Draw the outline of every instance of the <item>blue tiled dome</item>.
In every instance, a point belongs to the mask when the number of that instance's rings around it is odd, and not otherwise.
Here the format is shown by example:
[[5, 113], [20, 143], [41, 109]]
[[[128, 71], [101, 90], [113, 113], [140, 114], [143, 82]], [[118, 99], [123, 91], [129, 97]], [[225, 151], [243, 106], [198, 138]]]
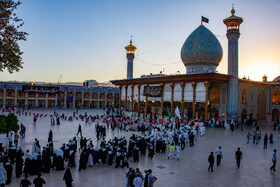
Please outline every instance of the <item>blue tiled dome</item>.
[[216, 68], [219, 64], [222, 59], [223, 53], [223, 51], [220, 43], [213, 33], [203, 25], [201, 25], [196, 29], [191, 33], [191, 34], [186, 40], [181, 50], [181, 57], [183, 62], [187, 69], [187, 73], [214, 73], [216, 72]]

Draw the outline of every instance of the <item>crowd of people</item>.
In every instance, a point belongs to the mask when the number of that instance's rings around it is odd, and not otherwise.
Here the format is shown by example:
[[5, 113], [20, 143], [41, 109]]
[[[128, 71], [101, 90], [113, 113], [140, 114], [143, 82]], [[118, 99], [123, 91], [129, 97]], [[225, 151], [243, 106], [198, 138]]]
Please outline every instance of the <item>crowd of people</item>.
[[[51, 130], [49, 131], [48, 142], [42, 149], [38, 139], [35, 140], [31, 150], [23, 151], [19, 145], [18, 141], [19, 137], [25, 138], [26, 127], [22, 124], [20, 126], [20, 133], [10, 133], [9, 138], [9, 146], [5, 151], [0, 143], [0, 184], [2, 185], [11, 183], [13, 168], [15, 164], [15, 174], [17, 178], [23, 176], [22, 185], [31, 183], [28, 179], [28, 175], [39, 175], [32, 182], [43, 185], [45, 182], [40, 173], [49, 173], [52, 171], [62, 171], [66, 169], [63, 179], [67, 187], [73, 186], [73, 180], [70, 168], [77, 166], [79, 171], [84, 170], [88, 167], [101, 164], [110, 166], [114, 165], [115, 168], [129, 168], [129, 170], [125, 175], [125, 182], [126, 186], [145, 186], [152, 187], [157, 178], [152, 175], [152, 169], [146, 170], [144, 177], [137, 167], [136, 171], [129, 167], [129, 162], [139, 162], [141, 156], [146, 156], [152, 160], [156, 154], [163, 154], [168, 153], [167, 159], [175, 159], [180, 160], [180, 152], [185, 149], [186, 144], [189, 143], [189, 147], [193, 147], [198, 135], [203, 137], [206, 131], [205, 124], [201, 119], [183, 121], [176, 118], [167, 118], [165, 123], [161, 117], [148, 115], [149, 119], [141, 121], [138, 117], [132, 119], [132, 114], [125, 116], [113, 108], [108, 108], [103, 115], [88, 115], [87, 112], [78, 115], [78, 110], [74, 111], [70, 119], [63, 114], [60, 116], [56, 110], [51, 117], [51, 125], [60, 125], [60, 120], [70, 121], [74, 118], [79, 119], [85, 123], [94, 124], [95, 128], [97, 142], [94, 144], [90, 137], [88, 140], [82, 133], [82, 125], [79, 124], [77, 133], [67, 142], [54, 149], [53, 134]], [[125, 130], [142, 131], [142, 135], [133, 134], [127, 139], [125, 136], [115, 137], [106, 141], [106, 133], [108, 129], [119, 131]], [[246, 137], [249, 144], [251, 137], [254, 143], [258, 144], [261, 138], [261, 132], [257, 126], [252, 135], [249, 131]], [[268, 140], [272, 144], [274, 143], [273, 134], [264, 134], [264, 149], [266, 149]], [[209, 166], [208, 171], [213, 171], [214, 161], [214, 152], [211, 152], [208, 158]], [[239, 168], [242, 155], [240, 148], [238, 148], [235, 154], [237, 167]], [[223, 153], [220, 146], [216, 153], [217, 159], [217, 168], [221, 163]], [[274, 150], [272, 159], [273, 165], [270, 170], [275, 171], [276, 159], [276, 150]], [[225, 127], [230, 126], [235, 125], [231, 122], [225, 122]], [[37, 120], [34, 115], [33, 123], [35, 127]], [[76, 154], [80, 154], [77, 159]], [[75, 160], [79, 160], [77, 164]]]

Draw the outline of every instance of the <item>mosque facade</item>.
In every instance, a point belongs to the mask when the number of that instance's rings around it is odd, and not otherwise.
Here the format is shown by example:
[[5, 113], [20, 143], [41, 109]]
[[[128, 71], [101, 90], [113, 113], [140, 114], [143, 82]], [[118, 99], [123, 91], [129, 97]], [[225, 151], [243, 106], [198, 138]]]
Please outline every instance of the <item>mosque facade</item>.
[[128, 66], [127, 79], [117, 80], [110, 81], [118, 87], [120, 91], [119, 100], [119, 107], [123, 106], [125, 110], [149, 113], [156, 113], [162, 115], [173, 114], [178, 106], [181, 117], [186, 116], [191, 118], [200, 117], [206, 119], [214, 117], [225, 120], [235, 120], [242, 121], [251, 119], [262, 120], [270, 122], [279, 120], [280, 102], [280, 76], [269, 82], [265, 75], [262, 82], [254, 81], [244, 78], [242, 79], [238, 78], [238, 42], [240, 35], [240, 25], [244, 19], [235, 15], [235, 10], [232, 9], [231, 16], [223, 20], [227, 28], [228, 48], [228, 74], [217, 73], [216, 69], [222, 59], [223, 53], [222, 47], [215, 35], [202, 24], [192, 32], [183, 45], [181, 52], [181, 58], [186, 68], [186, 74], [176, 75], [162, 75], [133, 78], [133, 63], [134, 53], [137, 48], [130, 43], [126, 48], [127, 52]]

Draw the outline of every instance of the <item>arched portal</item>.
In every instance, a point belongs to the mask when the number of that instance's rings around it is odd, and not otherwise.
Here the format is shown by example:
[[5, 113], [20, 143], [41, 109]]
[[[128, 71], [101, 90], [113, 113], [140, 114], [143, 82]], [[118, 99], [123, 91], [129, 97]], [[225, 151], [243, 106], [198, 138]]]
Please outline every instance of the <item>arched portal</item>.
[[245, 119], [246, 121], [247, 119], [247, 110], [245, 108], [242, 110], [241, 119], [241, 123], [243, 123]]
[[215, 118], [215, 119], [219, 116], [219, 112], [216, 108], [212, 108], [210, 111], [210, 116]]

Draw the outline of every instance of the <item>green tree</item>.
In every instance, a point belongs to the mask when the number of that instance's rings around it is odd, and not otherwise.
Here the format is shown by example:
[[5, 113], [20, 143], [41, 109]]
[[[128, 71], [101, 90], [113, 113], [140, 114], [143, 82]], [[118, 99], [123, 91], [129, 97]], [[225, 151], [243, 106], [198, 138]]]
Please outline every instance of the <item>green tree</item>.
[[6, 132], [6, 127], [7, 125], [6, 120], [6, 116], [4, 115], [0, 115], [0, 133]]
[[16, 116], [12, 113], [11, 113], [7, 115], [6, 120], [7, 125], [6, 128], [6, 132], [12, 131], [16, 131], [20, 129], [19, 128], [17, 116]]
[[21, 3], [20, 1], [8, 0], [0, 0], [0, 71], [7, 69], [9, 73], [13, 73], [15, 71], [19, 71], [23, 64], [22, 57], [23, 52], [20, 49], [18, 42], [22, 40], [26, 40], [27, 33], [19, 30], [23, 25], [24, 23], [22, 19], [18, 18], [15, 12], [17, 8]]

